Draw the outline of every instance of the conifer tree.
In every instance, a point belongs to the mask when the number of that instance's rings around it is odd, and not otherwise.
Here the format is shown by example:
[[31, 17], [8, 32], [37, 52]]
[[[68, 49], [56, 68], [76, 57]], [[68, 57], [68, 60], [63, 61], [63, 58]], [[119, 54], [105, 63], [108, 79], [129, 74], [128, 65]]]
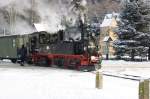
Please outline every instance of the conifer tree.
[[130, 55], [132, 60], [134, 60], [134, 57], [137, 51], [139, 44], [139, 43], [135, 38], [138, 34], [136, 30], [136, 25], [140, 19], [141, 17], [139, 13], [138, 12], [138, 6], [136, 2], [128, 3], [130, 2], [126, 3], [121, 14], [120, 13], [120, 18], [119, 27], [117, 31], [118, 36], [119, 38], [118, 40], [114, 42], [114, 46], [117, 50], [117, 55], [123, 55], [127, 54]]
[[150, 20], [149, 15], [150, 14], [149, 5], [145, 4], [148, 3], [143, 1], [143, 0], [138, 0], [137, 4], [138, 2], [138, 10], [141, 16], [141, 20], [139, 20], [139, 22], [136, 27], [137, 27], [136, 30], [137, 30], [139, 35], [135, 38], [140, 42], [140, 46], [143, 46], [143, 50], [141, 50], [141, 53], [146, 53], [147, 54], [146, 52], [148, 52], [148, 59], [150, 60], [150, 37], [149, 24]]
[[[117, 50], [117, 53], [115, 54], [120, 55], [127, 54], [127, 53], [131, 55], [131, 59], [134, 60], [134, 56], [136, 55], [140, 55], [146, 52], [148, 46], [150, 48], [150, 41], [149, 30], [148, 23], [149, 25], [149, 20], [147, 16], [148, 16], [149, 12], [149, 10], [147, 6], [145, 6], [145, 2], [144, 2], [141, 0], [134, 0], [131, 2], [127, 2], [120, 16], [121, 19], [119, 23], [119, 27], [117, 33], [119, 37], [119, 40], [115, 41], [114, 44]], [[150, 58], [150, 50], [149, 51], [149, 60]]]

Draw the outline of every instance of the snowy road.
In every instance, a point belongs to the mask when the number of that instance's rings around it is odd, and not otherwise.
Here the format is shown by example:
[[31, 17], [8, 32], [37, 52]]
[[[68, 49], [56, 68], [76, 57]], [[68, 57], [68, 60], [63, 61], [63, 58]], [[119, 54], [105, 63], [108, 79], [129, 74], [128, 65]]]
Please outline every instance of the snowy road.
[[95, 76], [93, 73], [87, 72], [82, 72], [71, 70], [58, 69], [54, 68], [46, 67], [41, 67], [29, 66], [21, 67], [17, 64], [5, 63], [0, 63], [0, 99], [138, 99], [138, 81], [134, 81], [125, 79], [116, 78], [112, 77], [104, 76], [103, 85], [103, 89], [99, 90], [95, 88]]

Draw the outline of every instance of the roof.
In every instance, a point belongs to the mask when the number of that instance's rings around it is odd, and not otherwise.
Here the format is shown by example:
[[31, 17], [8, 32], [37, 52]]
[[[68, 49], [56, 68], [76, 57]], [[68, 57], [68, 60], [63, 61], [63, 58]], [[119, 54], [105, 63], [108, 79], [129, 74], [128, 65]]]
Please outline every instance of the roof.
[[105, 15], [105, 19], [112, 19], [114, 17], [117, 21], [119, 18], [119, 13], [114, 13], [114, 12], [111, 14], [107, 14]]
[[106, 27], [111, 25], [112, 19], [104, 19], [101, 25], [99, 26], [102, 27]]
[[37, 32], [46, 31], [47, 29], [46, 30], [47, 26], [46, 24], [42, 24], [34, 23], [35, 29], [36, 27]]
[[119, 14], [117, 13], [114, 13], [110, 14], [106, 14], [104, 19], [101, 25], [100, 26], [100, 27], [104, 27], [111, 26], [113, 20], [115, 19], [116, 21], [119, 20]]
[[111, 37], [107, 36], [105, 36], [103, 40], [105, 42], [107, 42], [112, 41]]
[[60, 30], [64, 29], [64, 27], [60, 25], [56, 26], [53, 26], [49, 24], [39, 23], [34, 23], [34, 25], [36, 29], [37, 32], [46, 31], [50, 33], [54, 33]]

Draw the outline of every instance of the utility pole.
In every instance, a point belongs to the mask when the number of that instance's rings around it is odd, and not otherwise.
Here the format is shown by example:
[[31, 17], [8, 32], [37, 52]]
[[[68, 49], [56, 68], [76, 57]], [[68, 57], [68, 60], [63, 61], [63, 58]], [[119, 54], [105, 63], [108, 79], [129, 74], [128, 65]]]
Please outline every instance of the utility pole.
[[15, 25], [14, 27], [16, 20], [16, 15], [17, 13], [14, 7], [16, 5], [12, 4], [10, 7], [9, 12], [9, 24], [10, 28], [9, 26], [10, 30], [10, 33], [11, 35], [15, 33]]

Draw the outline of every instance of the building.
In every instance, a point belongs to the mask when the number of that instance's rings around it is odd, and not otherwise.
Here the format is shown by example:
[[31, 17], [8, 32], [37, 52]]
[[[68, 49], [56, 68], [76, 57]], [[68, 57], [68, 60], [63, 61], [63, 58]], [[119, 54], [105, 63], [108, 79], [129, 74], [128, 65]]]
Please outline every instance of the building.
[[113, 55], [115, 51], [113, 47], [112, 46], [112, 42], [118, 38], [117, 34], [114, 32], [114, 29], [118, 28], [117, 27], [117, 21], [119, 21], [119, 14], [117, 13], [112, 12], [114, 13], [110, 14], [106, 14], [102, 23], [100, 26], [101, 30], [100, 28], [101, 32], [100, 30], [100, 43], [99, 41], [100, 47], [100, 51], [101, 51], [103, 55], [108, 55], [106, 54]]

